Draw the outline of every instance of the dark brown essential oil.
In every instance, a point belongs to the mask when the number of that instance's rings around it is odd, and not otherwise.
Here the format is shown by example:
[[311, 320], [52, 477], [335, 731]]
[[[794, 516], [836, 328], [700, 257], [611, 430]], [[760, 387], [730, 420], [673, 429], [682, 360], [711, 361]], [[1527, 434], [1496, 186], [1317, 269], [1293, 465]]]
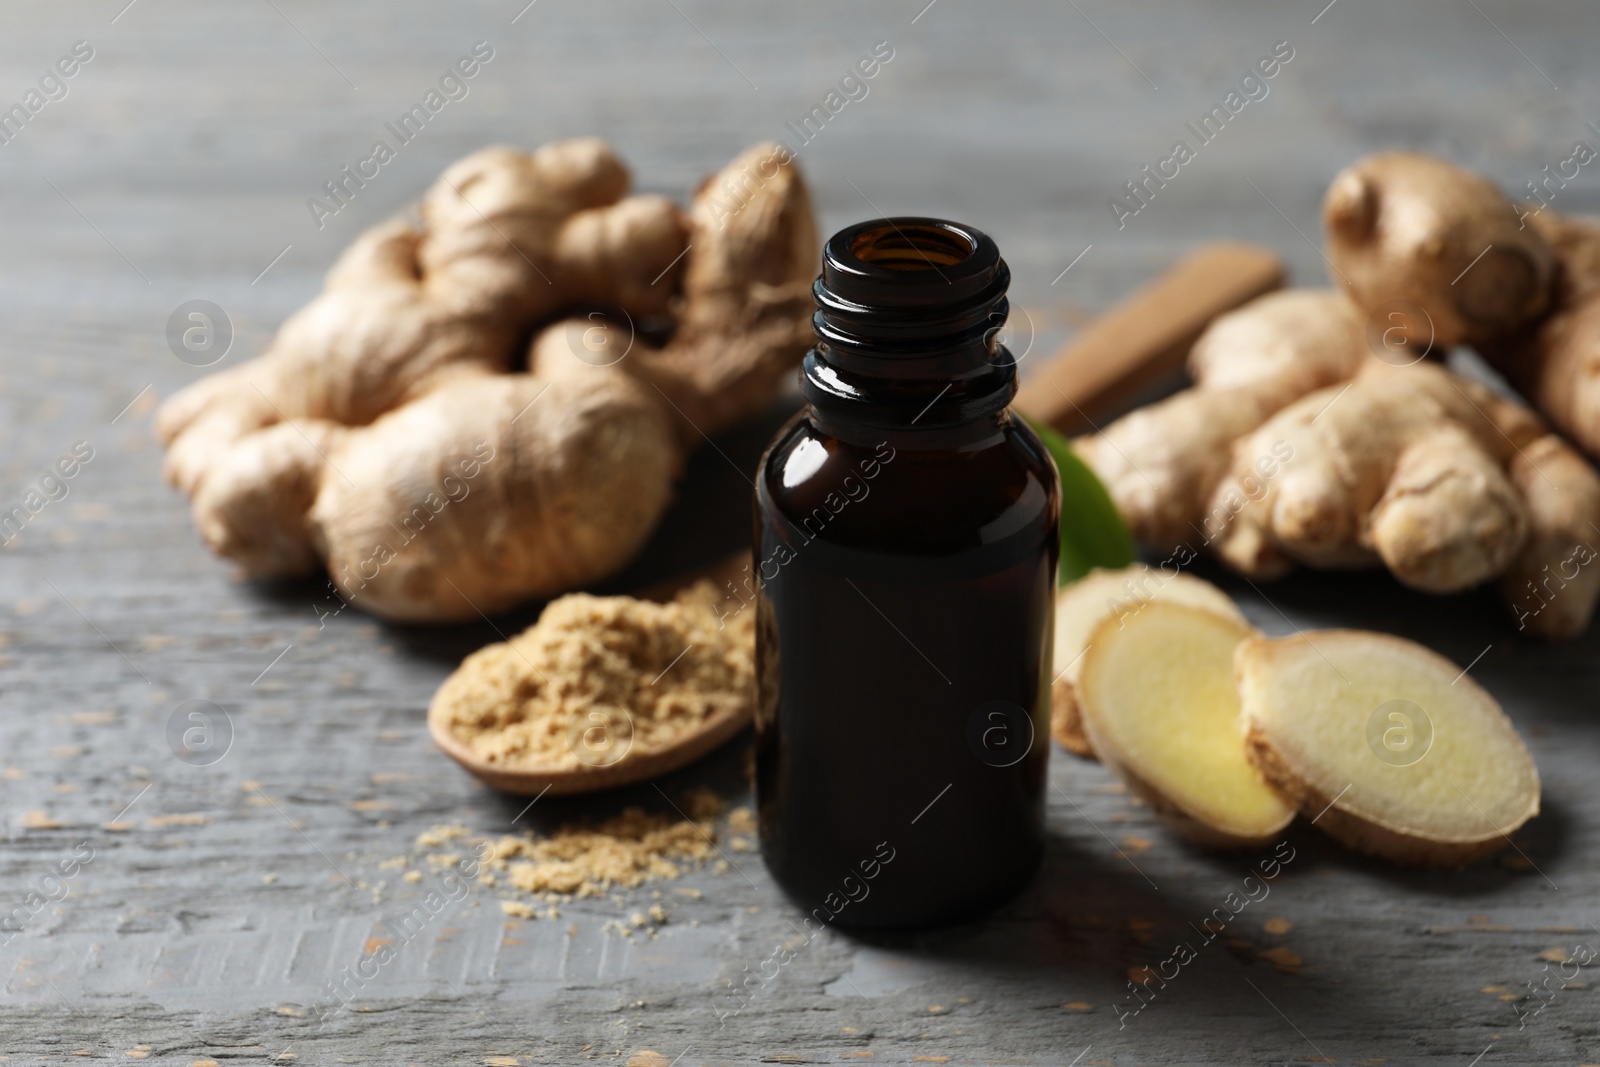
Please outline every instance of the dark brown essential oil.
[[996, 337], [1006, 318], [1009, 271], [992, 240], [972, 228], [934, 219], [898, 218], [859, 223], [830, 238], [815, 289], [817, 345], [804, 360], [801, 386], [810, 405], [785, 427], [762, 459], [756, 493], [756, 567], [759, 573], [757, 791], [763, 855], [776, 880], [818, 923], [855, 927], [915, 927], [958, 921], [990, 909], [1019, 891], [1041, 858], [1060, 491], [1054, 465], [1036, 436], [1006, 409], [1017, 388], [1016, 361]]

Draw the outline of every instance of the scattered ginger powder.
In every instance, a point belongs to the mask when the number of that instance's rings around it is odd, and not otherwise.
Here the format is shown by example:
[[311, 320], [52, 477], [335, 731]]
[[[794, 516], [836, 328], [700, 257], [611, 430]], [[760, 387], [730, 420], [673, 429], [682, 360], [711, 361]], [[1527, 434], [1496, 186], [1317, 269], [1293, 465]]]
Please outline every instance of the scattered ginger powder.
[[[568, 770], [599, 762], [608, 765], [668, 746], [719, 713], [754, 705], [754, 612], [739, 611], [723, 618], [717, 609], [723, 597], [709, 582], [702, 581], [666, 604], [625, 597], [565, 596], [548, 605], [534, 626], [506, 642], [493, 644], [466, 658], [433, 698], [452, 735], [486, 762], [511, 767]], [[621, 745], [619, 758], [580, 753], [578, 745], [592, 743], [595, 722], [603, 742]]]
[[504, 869], [510, 885], [527, 893], [553, 893], [580, 897], [600, 895], [612, 887], [632, 888], [644, 883], [678, 878], [684, 863], [697, 864], [714, 855], [714, 825], [709, 822], [698, 823], [628, 807], [621, 814], [591, 829], [568, 827], [546, 839], [506, 836], [495, 843], [491, 869]]
[[[724, 808], [724, 801], [708, 788], [697, 785], [676, 800], [673, 814], [647, 812], [638, 807], [627, 807], [618, 814], [593, 826], [569, 825], [546, 837], [505, 835], [497, 840], [477, 838], [461, 825], [438, 826], [417, 837], [418, 848], [430, 851], [455, 845], [475, 848], [482, 843], [490, 846], [480, 881], [534, 894], [582, 898], [600, 896], [613, 889], [678, 878], [686, 868], [695, 867], [716, 855], [717, 820]], [[737, 808], [730, 817], [735, 826], [754, 821], [747, 808]]]

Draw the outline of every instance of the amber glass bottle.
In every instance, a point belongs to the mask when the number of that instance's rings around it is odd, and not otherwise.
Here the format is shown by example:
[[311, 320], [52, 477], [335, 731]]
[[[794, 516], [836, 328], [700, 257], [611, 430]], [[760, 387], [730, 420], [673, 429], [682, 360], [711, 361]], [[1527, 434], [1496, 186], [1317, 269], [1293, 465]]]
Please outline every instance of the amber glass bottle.
[[1007, 410], [1017, 387], [1016, 362], [997, 336], [1006, 319], [1009, 272], [992, 239], [969, 227], [929, 218], [894, 218], [852, 225], [828, 240], [815, 290], [817, 344], [803, 362], [802, 387], [809, 405], [779, 433], [760, 463], [756, 495], [756, 568], [759, 572], [757, 792], [763, 854], [772, 874], [817, 924], [880, 928], [936, 925], [974, 916], [1009, 898], [1030, 878], [1041, 856], [1060, 489], [1054, 465], [1038, 438]]

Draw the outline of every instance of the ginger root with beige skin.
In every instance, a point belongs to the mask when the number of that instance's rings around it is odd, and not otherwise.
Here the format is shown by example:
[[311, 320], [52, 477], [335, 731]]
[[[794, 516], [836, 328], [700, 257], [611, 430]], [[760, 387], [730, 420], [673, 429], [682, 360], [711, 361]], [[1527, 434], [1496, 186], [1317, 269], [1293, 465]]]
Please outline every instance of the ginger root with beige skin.
[[[650, 284], [682, 254], [689, 236], [681, 211], [666, 197], [624, 197], [630, 180], [626, 169], [602, 142], [593, 138], [554, 143], [528, 155], [508, 148], [486, 148], [450, 166], [420, 203], [421, 229], [397, 219], [361, 234], [330, 269], [322, 294], [286, 320], [266, 352], [255, 361], [214, 374], [166, 401], [157, 416], [158, 434], [168, 446], [165, 468], [170, 481], [192, 494], [222, 451], [257, 430], [294, 419], [317, 419], [348, 426], [362, 425], [456, 377], [506, 373], [529, 326], [583, 300], [612, 303], [634, 316], [665, 311], [676, 285], [673, 275]], [[282, 560], [288, 570], [304, 570], [309, 556]], [[250, 569], [270, 574], [274, 561], [263, 559]]]
[[1333, 290], [1288, 290], [1267, 295], [1217, 319], [1196, 342], [1187, 361], [1195, 387], [1126, 415], [1097, 435], [1078, 439], [1074, 445], [1106, 486], [1137, 542], [1163, 554], [1209, 535], [1200, 525], [1215, 487], [1228, 469], [1231, 445], [1285, 405], [1318, 388], [1349, 379], [1366, 356], [1360, 313], [1347, 299]]
[[1549, 245], [1538, 232], [1523, 225], [1512, 205], [1489, 180], [1430, 156], [1405, 152], [1388, 152], [1367, 157], [1334, 177], [1322, 205], [1332, 275], [1365, 311], [1393, 326], [1406, 317], [1407, 305], [1425, 311], [1426, 322], [1404, 325], [1422, 334], [1412, 339], [1441, 353], [1458, 344], [1484, 345], [1506, 339], [1548, 311], [1556, 262]]
[[1515, 204], [1486, 178], [1445, 161], [1420, 154], [1394, 152], [1364, 158], [1336, 176], [1323, 202], [1329, 258], [1335, 277], [1367, 311], [1382, 314], [1403, 299], [1426, 313], [1419, 332], [1431, 325], [1436, 353], [1458, 343], [1472, 344], [1545, 415], [1592, 456], [1600, 457], [1600, 220], [1569, 218], [1541, 206]]
[[[1502, 573], [1528, 538], [1528, 509], [1506, 472], [1518, 449], [1547, 434], [1535, 416], [1479, 384], [1432, 365], [1394, 367], [1372, 359], [1346, 387], [1317, 391], [1286, 407], [1237, 444], [1232, 470], [1217, 487], [1215, 501], [1244, 501], [1224, 526], [1215, 546], [1223, 559], [1245, 574], [1273, 577], [1299, 563], [1324, 568], [1354, 568], [1385, 564], [1401, 583], [1433, 593], [1448, 593], [1473, 586]], [[1261, 478], [1248, 458], [1274, 450], [1287, 457], [1277, 478]]]
[[[340, 594], [369, 612], [401, 620], [465, 619], [576, 588], [616, 572], [636, 554], [667, 507], [691, 444], [764, 408], [809, 345], [810, 284], [819, 246], [805, 185], [781, 145], [753, 147], [701, 186], [687, 215], [664, 197], [627, 197], [628, 172], [602, 142], [586, 139], [554, 143], [529, 154], [498, 148], [477, 152], [449, 168], [422, 201], [422, 228], [394, 221], [360, 236], [330, 272], [324, 293], [289, 319], [263, 357], [203, 380], [171, 398], [157, 415], [170, 479], [191, 495], [196, 524], [212, 548], [254, 576], [302, 574], [324, 563]], [[530, 330], [588, 304], [604, 306], [607, 314], [551, 324], [535, 337], [527, 373], [515, 370]], [[636, 320], [671, 314], [674, 329], [659, 348], [634, 337]]]
[[1237, 571], [1251, 577], [1278, 577], [1297, 565], [1331, 568], [1386, 566], [1402, 583], [1431, 592], [1448, 594], [1499, 577], [1520, 629], [1555, 639], [1584, 630], [1600, 596], [1600, 567], [1587, 567], [1586, 546], [1600, 539], [1600, 478], [1532, 412], [1461, 375], [1431, 364], [1393, 365], [1371, 354], [1362, 315], [1343, 294], [1320, 291], [1289, 291], [1266, 296], [1214, 322], [1190, 354], [1195, 387], [1124, 417], [1079, 445], [1086, 461], [1098, 472], [1138, 540], [1152, 552], [1167, 554], [1206, 545]]

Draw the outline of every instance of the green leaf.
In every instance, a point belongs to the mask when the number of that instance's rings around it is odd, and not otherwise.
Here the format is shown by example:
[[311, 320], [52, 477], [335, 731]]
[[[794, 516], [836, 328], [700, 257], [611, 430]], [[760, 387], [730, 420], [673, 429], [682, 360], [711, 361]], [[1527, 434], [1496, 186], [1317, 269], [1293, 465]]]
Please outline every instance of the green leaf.
[[1067, 439], [1049, 427], [1023, 416], [1024, 420], [1040, 439], [1052, 457], [1059, 473], [1062, 489], [1062, 505], [1058, 583], [1064, 586], [1084, 576], [1093, 568], [1119, 568], [1129, 565], [1135, 558], [1133, 541], [1108, 492], [1093, 471], [1078, 457]]

